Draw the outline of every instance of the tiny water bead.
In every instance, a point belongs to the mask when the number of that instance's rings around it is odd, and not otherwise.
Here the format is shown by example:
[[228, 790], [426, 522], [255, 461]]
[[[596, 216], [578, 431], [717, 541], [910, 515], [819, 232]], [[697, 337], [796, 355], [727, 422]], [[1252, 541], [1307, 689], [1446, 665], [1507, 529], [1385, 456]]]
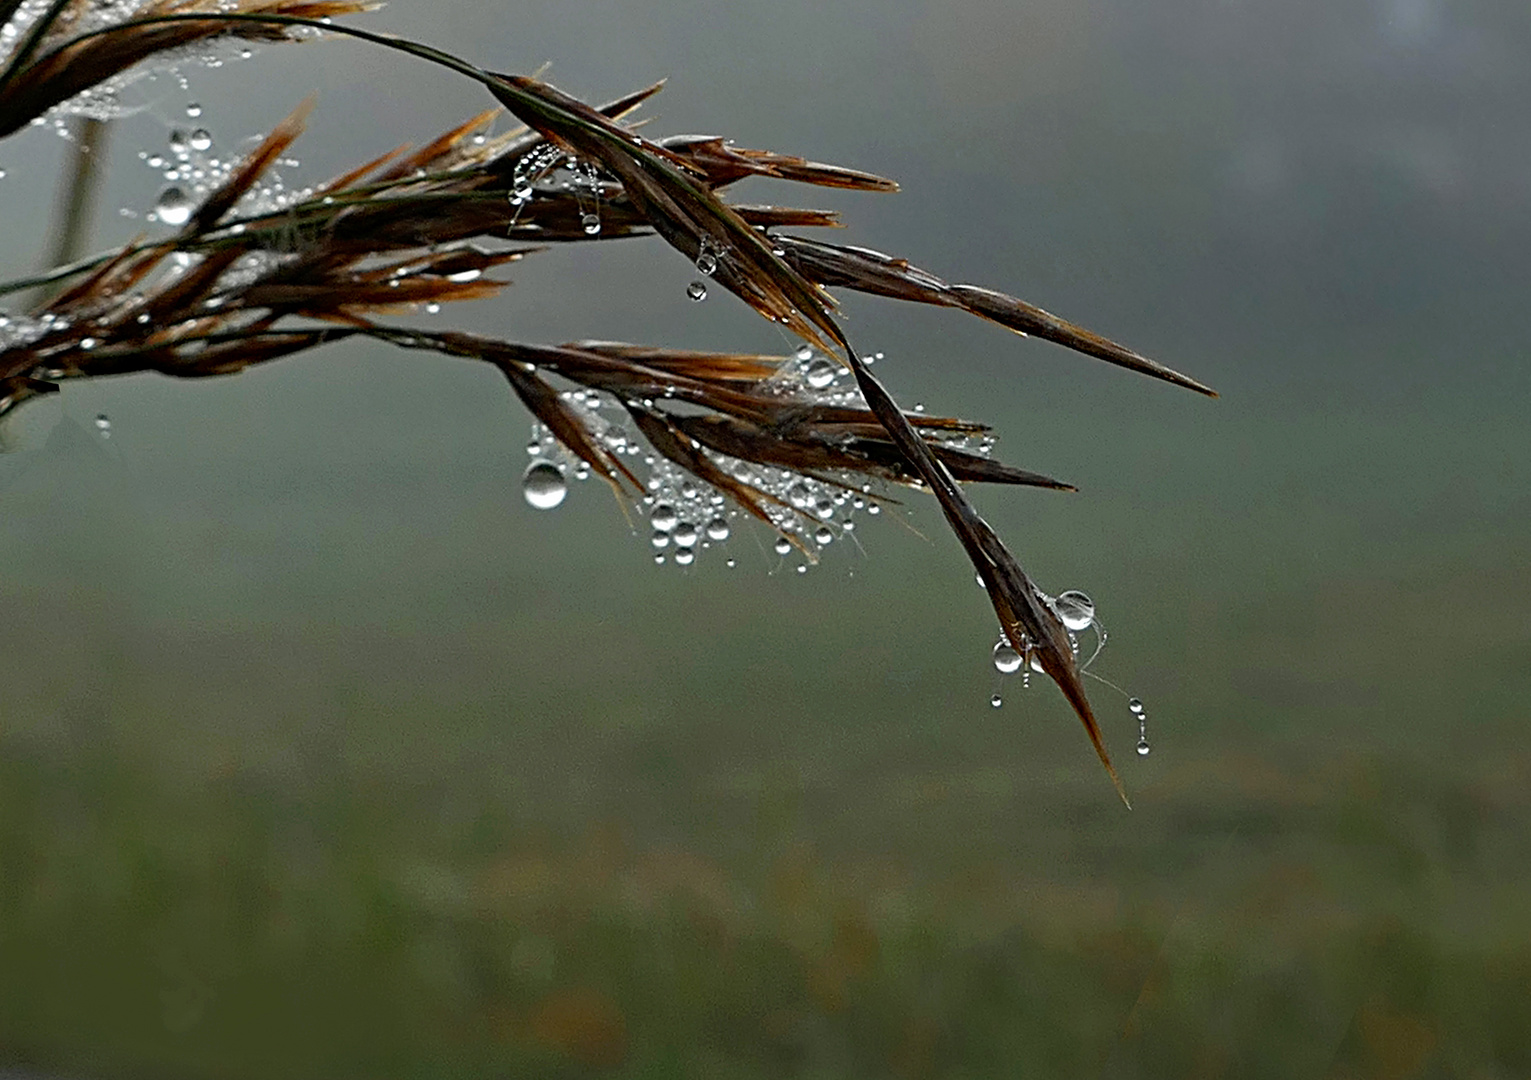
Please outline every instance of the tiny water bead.
[[212, 136], [206, 128], [197, 128], [190, 134], [189, 141], [191, 148], [200, 152], [210, 149], [212, 142]]
[[651, 540], [652, 546], [657, 549], [662, 549], [668, 545], [670, 538], [669, 533], [664, 531], [656, 530], [652, 533]]
[[695, 266], [697, 271], [703, 275], [710, 277], [715, 274], [718, 264], [716, 256], [704, 246], [696, 258]]
[[821, 358], [811, 362], [805, 371], [805, 378], [809, 386], [814, 389], [824, 389], [830, 386], [835, 380], [837, 372], [837, 366], [827, 359]]
[[582, 214], [581, 221], [583, 232], [587, 235], [594, 236], [599, 234], [602, 228], [600, 219], [598, 215], [593, 213]]
[[991, 697], [990, 702], [991, 706], [996, 709], [1001, 707], [1003, 703], [1002, 696], [996, 693]]
[[679, 547], [674, 554], [674, 559], [677, 565], [685, 566], [691, 564], [695, 558], [695, 551], [690, 547]]
[[650, 516], [650, 522], [656, 531], [668, 533], [676, 528], [678, 521], [677, 511], [674, 506], [668, 503], [659, 503], [653, 509]]
[[814, 534], [814, 539], [817, 544], [821, 546], [826, 546], [832, 542], [833, 538], [833, 532], [826, 526], [821, 526]]
[[795, 354], [796, 359], [805, 363], [813, 359], [813, 348], [805, 343], [797, 347]]
[[179, 186], [169, 186], [161, 192], [155, 204], [155, 214], [160, 221], [168, 225], [175, 226], [184, 225], [192, 216], [193, 202]]
[[192, 102], [187, 105], [185, 110], [186, 114], [189, 118], [196, 119], [202, 115], [203, 109], [200, 103]]
[[567, 486], [562, 470], [551, 462], [540, 461], [530, 464], [523, 476], [523, 493], [528, 505], [536, 509], [545, 510], [555, 508], [563, 502], [567, 494]]
[[700, 302], [706, 299], [707, 295], [707, 287], [702, 281], [692, 281], [687, 287], [686, 292], [687, 296], [694, 302]]
[[689, 522], [678, 522], [674, 532], [675, 543], [681, 547], [692, 547], [697, 543], [698, 533], [696, 526]]
[[781, 537], [774, 544], [773, 549], [779, 556], [785, 556], [790, 553], [792, 546], [790, 542], [785, 537]]
[[995, 669], [1002, 674], [1012, 674], [1022, 667], [1022, 658], [1019, 652], [1006, 641], [1000, 641], [993, 649], [992, 658]]
[[715, 517], [708, 522], [706, 528], [706, 535], [711, 541], [720, 542], [726, 540], [730, 534], [730, 529], [726, 520], [722, 517]]
[[94, 422], [95, 427], [103, 439], [110, 438], [111, 432], [111, 422], [108, 416], [104, 412], [96, 415]]
[[1095, 607], [1092, 600], [1085, 594], [1076, 590], [1069, 590], [1059, 594], [1053, 601], [1054, 610], [1068, 630], [1077, 632], [1087, 629], [1095, 619]]

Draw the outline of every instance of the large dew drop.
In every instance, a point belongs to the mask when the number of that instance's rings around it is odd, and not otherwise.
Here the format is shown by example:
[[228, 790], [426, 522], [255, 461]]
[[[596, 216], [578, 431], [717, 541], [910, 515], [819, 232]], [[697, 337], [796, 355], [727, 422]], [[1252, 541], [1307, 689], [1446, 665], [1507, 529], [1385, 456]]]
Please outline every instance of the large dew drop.
[[692, 300], [698, 302], [705, 300], [707, 296], [707, 287], [702, 281], [692, 281], [687, 287], [686, 292], [688, 297]]
[[550, 462], [538, 461], [529, 466], [523, 476], [523, 491], [527, 504], [536, 509], [545, 510], [555, 508], [563, 502], [567, 494], [567, 486], [562, 470]]
[[993, 665], [1002, 674], [1012, 674], [1021, 668], [1022, 662], [1022, 656], [1006, 641], [1001, 641], [994, 646], [993, 653]]
[[1062, 592], [1053, 602], [1053, 606], [1060, 619], [1068, 630], [1077, 632], [1087, 629], [1095, 619], [1095, 608], [1092, 600], [1085, 594], [1076, 590]]
[[170, 186], [163, 190], [156, 201], [155, 212], [159, 220], [167, 225], [176, 226], [184, 225], [190, 219], [194, 203], [180, 187]]

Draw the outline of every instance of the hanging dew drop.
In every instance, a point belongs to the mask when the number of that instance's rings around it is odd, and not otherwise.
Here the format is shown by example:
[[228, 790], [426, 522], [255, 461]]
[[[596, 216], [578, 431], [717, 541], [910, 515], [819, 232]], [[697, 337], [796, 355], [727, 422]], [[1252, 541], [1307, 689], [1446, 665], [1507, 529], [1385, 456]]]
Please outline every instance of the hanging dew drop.
[[523, 494], [528, 505], [535, 509], [544, 510], [555, 508], [563, 502], [567, 493], [567, 487], [562, 470], [550, 462], [538, 461], [529, 466], [523, 476]]
[[697, 543], [698, 535], [696, 526], [692, 522], [678, 522], [674, 532], [675, 543], [681, 547], [692, 547]]
[[782, 537], [775, 542], [773, 549], [779, 556], [785, 556], [791, 552], [792, 545], [786, 538]]
[[992, 655], [993, 664], [996, 670], [1002, 674], [1012, 674], [1019, 670], [1022, 664], [1022, 656], [1006, 641], [1001, 641], [995, 645]]
[[677, 512], [674, 506], [668, 503], [659, 503], [654, 507], [650, 518], [652, 526], [658, 531], [668, 533], [676, 528], [678, 520]]
[[686, 292], [687, 296], [694, 302], [700, 302], [706, 299], [707, 295], [707, 288], [705, 284], [700, 281], [692, 281], [687, 287]]
[[990, 701], [991, 707], [998, 709], [1002, 706], [1003, 702], [1002, 696], [996, 693], [991, 697]]
[[694, 562], [695, 556], [694, 550], [690, 547], [679, 547], [674, 554], [674, 559], [677, 565], [686, 566]]
[[111, 422], [109, 418], [106, 414], [102, 413], [95, 416], [94, 425], [98, 431], [102, 433], [103, 437], [108, 436], [111, 429]]
[[1077, 632], [1088, 628], [1095, 619], [1095, 608], [1092, 600], [1085, 594], [1076, 590], [1062, 592], [1053, 602], [1053, 606], [1060, 619], [1068, 630]]
[[196, 128], [189, 137], [189, 144], [191, 148], [200, 152], [208, 150], [212, 144], [212, 138], [210, 132], [204, 128]]
[[155, 204], [155, 212], [159, 220], [168, 225], [175, 226], [183, 225], [190, 219], [193, 207], [192, 201], [180, 187], [170, 185], [161, 192]]
[[186, 114], [189, 118], [195, 119], [201, 116], [203, 111], [202, 107], [200, 103], [192, 102], [187, 105], [185, 110]]
[[187, 134], [181, 129], [177, 128], [172, 130], [168, 138], [168, 145], [171, 151], [178, 157], [185, 155], [187, 150]]
[[657, 530], [651, 535], [651, 543], [654, 548], [661, 549], [667, 546], [669, 542], [669, 533]]
[[826, 546], [832, 542], [833, 538], [833, 532], [826, 526], [821, 526], [814, 534], [814, 539], [817, 544], [821, 546]]
[[1151, 750], [1146, 733], [1146, 711], [1140, 699], [1134, 697], [1129, 699], [1128, 705], [1129, 711], [1138, 721], [1139, 739], [1136, 747], [1137, 753], [1141, 756], [1147, 756]]
[[813, 359], [813, 348], [807, 344], [803, 344], [798, 346], [795, 352], [795, 356], [798, 361], [805, 363]]
[[602, 226], [599, 216], [593, 213], [589, 213], [582, 216], [581, 220], [583, 231], [586, 235], [593, 236], [598, 235], [601, 231]]
[[720, 542], [726, 540], [730, 534], [730, 529], [726, 520], [721, 517], [715, 517], [708, 522], [706, 528], [706, 535], [711, 541]]

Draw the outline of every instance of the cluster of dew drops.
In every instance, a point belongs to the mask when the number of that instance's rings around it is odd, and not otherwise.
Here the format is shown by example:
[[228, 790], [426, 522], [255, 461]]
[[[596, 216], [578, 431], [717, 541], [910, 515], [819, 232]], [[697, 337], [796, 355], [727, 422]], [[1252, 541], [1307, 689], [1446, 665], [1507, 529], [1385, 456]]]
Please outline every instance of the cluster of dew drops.
[[[605, 449], [637, 472], [647, 471], [641, 504], [656, 565], [693, 565], [700, 551], [724, 545], [735, 532], [742, 511], [719, 492], [650, 450], [632, 426], [621, 401], [595, 390], [577, 389], [563, 393], [563, 399]], [[784, 560], [798, 550], [803, 556], [795, 572], [805, 574], [821, 552], [838, 542], [853, 541], [859, 515], [878, 516], [882, 509], [872, 483], [848, 476], [839, 484], [705, 450], [714, 465], [740, 482], [776, 498], [786, 505], [765, 504], [777, 536], [771, 549]], [[824, 405], [859, 406], [863, 402], [848, 372], [835, 362], [803, 344], [764, 385], [764, 391]], [[534, 423], [527, 451], [532, 460], [523, 474], [522, 489], [527, 504], [546, 511], [562, 504], [569, 490], [568, 479], [588, 480], [590, 466], [567, 451], [542, 424]], [[985, 438], [971, 441], [971, 449], [987, 453], [993, 442]], [[724, 564], [733, 568], [737, 559], [728, 554]], [[884, 356], [879, 351], [867, 357], [870, 363]]]
[[[1049, 606], [1066, 628], [1071, 649], [1077, 659], [1080, 654], [1080, 634], [1092, 630], [1096, 638], [1094, 650], [1080, 665], [1080, 670], [1086, 670], [1104, 647], [1108, 635], [1097, 617], [1094, 603], [1088, 595], [1078, 590], [1066, 590], [1054, 597], [1039, 592], [1040, 599]], [[1005, 678], [1020, 672], [1023, 688], [1028, 686], [1031, 673], [1043, 673], [1044, 669], [1039, 658], [1028, 643], [1023, 640], [1021, 649], [1016, 648], [1002, 630], [992, 650], [992, 663], [999, 675]], [[1139, 756], [1147, 756], [1151, 749], [1147, 736], [1147, 718], [1145, 706], [1138, 697], [1128, 697], [1128, 711], [1138, 724], [1138, 740], [1135, 748]], [[997, 690], [989, 700], [995, 709], [1003, 705], [1003, 696]], [[1105, 683], [1115, 689], [1114, 684]]]

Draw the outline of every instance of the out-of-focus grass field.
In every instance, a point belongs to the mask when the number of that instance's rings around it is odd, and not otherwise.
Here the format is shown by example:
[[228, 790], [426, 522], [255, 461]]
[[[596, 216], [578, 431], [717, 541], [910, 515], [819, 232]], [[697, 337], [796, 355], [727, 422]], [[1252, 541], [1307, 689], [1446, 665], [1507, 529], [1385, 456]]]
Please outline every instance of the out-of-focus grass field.
[[[1350, 756], [1278, 767], [1239, 755], [1203, 755], [1165, 770], [1128, 819], [1093, 785], [1058, 783], [1017, 791], [1002, 769], [980, 764], [866, 782], [822, 812], [785, 773], [750, 792], [690, 791], [701, 826], [675, 839], [642, 834], [617, 815], [597, 815], [573, 832], [475, 779], [414, 785], [373, 783], [341, 766], [292, 784], [231, 766], [191, 784], [171, 784], [148, 763], [126, 763], [109, 742], [62, 757], [8, 748], [0, 774], [3, 934], [0, 1053], [71, 1075], [238, 1076], [654, 1076], [1524, 1076], [1531, 1067], [1531, 936], [1525, 839], [1531, 755], [1449, 774]], [[834, 816], [873, 813], [883, 843], [839, 840]]]
[[[1408, 465], [1407, 443], [1367, 451], [1376, 429], [1229, 415], [1251, 453], [1205, 454], [1166, 474], [1155, 455], [1192, 434], [1118, 417], [1120, 487], [1074, 503], [1002, 498], [1029, 518], [999, 523], [1034, 564], [1084, 567], [1114, 634], [1103, 669], [1149, 701], [1153, 755], [1137, 760], [1121, 700], [1096, 696], [1137, 809], [1123, 810], [1055, 692], [1035, 686], [992, 711], [983, 603], [955, 553], [889, 525], [800, 578], [740, 532], [733, 573], [710, 554], [688, 575], [654, 569], [602, 492], [583, 487], [553, 516], [510, 510], [518, 446], [414, 456], [407, 433], [386, 430], [246, 469], [237, 434], [213, 433], [204, 474], [187, 481], [130, 396], [120, 401], [110, 454], [67, 419], [35, 459], [15, 458], [3, 493], [6, 711], [0, 734], [0, 1063], [77, 1077], [1041, 1077], [1531, 1077], [1531, 755], [1524, 738], [1527, 581], [1513, 570], [1526, 535], [1518, 505], [1431, 508], [1354, 482], [1386, 456]], [[1293, 437], [1340, 440], [1319, 451], [1349, 478], [1285, 478], [1274, 447]], [[1468, 455], [1514, 441], [1509, 418], [1483, 423]], [[287, 384], [295, 410], [325, 411], [324, 387]], [[1098, 512], [1097, 528], [1048, 515]]]

